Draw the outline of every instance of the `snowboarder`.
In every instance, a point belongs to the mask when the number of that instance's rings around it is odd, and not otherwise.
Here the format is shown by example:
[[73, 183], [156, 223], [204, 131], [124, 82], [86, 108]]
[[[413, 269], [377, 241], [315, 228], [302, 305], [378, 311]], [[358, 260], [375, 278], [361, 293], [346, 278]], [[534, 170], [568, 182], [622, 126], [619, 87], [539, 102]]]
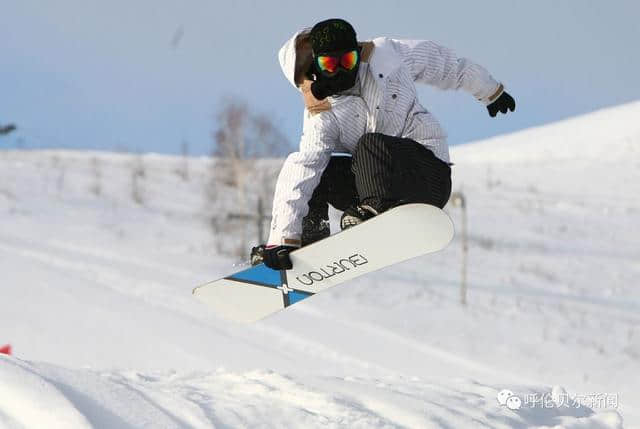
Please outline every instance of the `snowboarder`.
[[296, 33], [279, 51], [280, 65], [287, 79], [302, 92], [305, 105], [303, 131], [299, 151], [290, 154], [283, 165], [276, 184], [270, 234], [267, 244], [252, 249], [252, 264], [263, 262], [272, 269], [291, 269], [290, 251], [329, 236], [328, 203], [342, 211], [341, 229], [350, 228], [398, 204], [421, 202], [443, 208], [451, 194], [451, 172], [446, 134], [432, 114], [418, 103], [414, 82], [421, 82], [443, 89], [464, 89], [485, 105], [491, 117], [515, 109], [515, 101], [484, 68], [464, 58], [458, 58], [452, 50], [427, 40], [400, 40], [383, 37], [358, 43], [354, 28], [343, 19], [329, 19]]

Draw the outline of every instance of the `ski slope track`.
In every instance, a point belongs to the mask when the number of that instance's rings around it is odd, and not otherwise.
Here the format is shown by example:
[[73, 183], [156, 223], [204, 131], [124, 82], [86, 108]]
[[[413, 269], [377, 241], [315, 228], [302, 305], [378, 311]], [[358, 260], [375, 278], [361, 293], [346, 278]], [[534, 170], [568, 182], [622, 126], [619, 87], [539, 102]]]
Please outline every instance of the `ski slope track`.
[[58, 151], [0, 151], [0, 346], [11, 343], [13, 356], [0, 355], [0, 428], [252, 428], [256, 427], [443, 428], [640, 428], [640, 197], [640, 103], [631, 103], [532, 129], [452, 148], [454, 190], [464, 193], [468, 222], [467, 305], [461, 305], [462, 217], [459, 206], [445, 207], [459, 232], [446, 250], [388, 268], [321, 293], [259, 323], [244, 325], [227, 322], [192, 297], [192, 287], [237, 271], [244, 258], [225, 256], [254, 243], [255, 230], [220, 223], [228, 214], [253, 212], [259, 194], [268, 195], [282, 160], [261, 160], [247, 172], [247, 183], [259, 184], [242, 195], [226, 183], [219, 160], [146, 154]]

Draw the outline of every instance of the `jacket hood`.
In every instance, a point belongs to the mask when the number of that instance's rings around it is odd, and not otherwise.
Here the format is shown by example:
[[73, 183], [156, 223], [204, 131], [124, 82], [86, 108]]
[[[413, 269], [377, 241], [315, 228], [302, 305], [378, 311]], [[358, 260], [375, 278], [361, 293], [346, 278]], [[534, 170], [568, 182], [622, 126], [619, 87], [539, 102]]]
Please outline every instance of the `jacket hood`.
[[288, 81], [297, 89], [299, 89], [295, 82], [296, 62], [296, 40], [301, 35], [310, 32], [310, 28], [304, 28], [293, 35], [281, 48], [278, 55], [281, 68]]

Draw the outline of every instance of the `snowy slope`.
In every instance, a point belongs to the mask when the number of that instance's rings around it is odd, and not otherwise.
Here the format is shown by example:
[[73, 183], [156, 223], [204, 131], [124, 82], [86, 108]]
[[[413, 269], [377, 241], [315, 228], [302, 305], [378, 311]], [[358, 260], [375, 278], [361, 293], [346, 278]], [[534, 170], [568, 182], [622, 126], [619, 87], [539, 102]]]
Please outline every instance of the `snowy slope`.
[[[379, 427], [623, 427], [640, 427], [640, 290], [640, 232], [635, 228], [640, 210], [640, 123], [638, 102], [530, 130], [452, 149], [454, 185], [467, 199], [470, 241], [468, 306], [459, 305], [460, 234], [446, 251], [409, 262], [321, 294], [259, 324], [243, 327], [222, 321], [189, 295], [193, 286], [233, 271], [235, 259], [220, 256], [219, 249], [239, 247], [238, 234], [215, 225], [211, 218], [254, 208], [254, 192], [245, 210], [207, 159], [189, 159], [189, 180], [182, 179], [183, 159], [165, 156], [51, 151], [0, 153], [0, 344], [12, 343], [15, 357], [0, 359], [0, 427], [56, 427], [137, 427]], [[583, 403], [580, 407], [556, 407], [527, 404], [515, 411], [499, 404], [495, 396], [504, 388], [523, 398], [563, 398], [561, 386]], [[276, 176], [280, 161], [264, 161], [250, 171], [249, 183], [259, 183], [264, 194]], [[447, 208], [460, 230], [460, 208]]]
[[[153, 427], [159, 428], [262, 427], [339, 427], [360, 428], [383, 427], [473, 427], [484, 426], [501, 428], [562, 425], [567, 428], [597, 427], [601, 428], [620, 427], [621, 419], [617, 413], [594, 413], [586, 408], [544, 408], [512, 411], [498, 406], [495, 398], [498, 392], [495, 386], [487, 386], [468, 379], [427, 380], [397, 376], [378, 378], [319, 376], [286, 376], [272, 371], [256, 370], [241, 373], [225, 371], [180, 373], [176, 372], [142, 374], [132, 371], [118, 371], [70, 370], [45, 364], [36, 364], [0, 357], [1, 400], [3, 405], [3, 422], [9, 427], [87, 428], [94, 427], [125, 428]], [[528, 387], [521, 387], [521, 392], [530, 391]]]

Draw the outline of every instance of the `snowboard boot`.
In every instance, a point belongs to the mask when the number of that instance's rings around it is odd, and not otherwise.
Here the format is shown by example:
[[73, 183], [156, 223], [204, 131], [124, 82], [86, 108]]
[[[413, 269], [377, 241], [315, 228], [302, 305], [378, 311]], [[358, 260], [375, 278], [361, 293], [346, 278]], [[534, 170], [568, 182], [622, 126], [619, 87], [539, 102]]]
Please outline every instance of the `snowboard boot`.
[[344, 230], [350, 228], [359, 224], [379, 214], [377, 211], [371, 207], [367, 205], [359, 205], [357, 206], [352, 206], [346, 209], [343, 213], [341, 217], [341, 223], [340, 221], [341, 229]]
[[404, 203], [400, 201], [390, 200], [385, 200], [377, 198], [371, 198], [369, 199], [365, 199], [360, 205], [347, 208], [344, 212], [341, 218], [341, 229], [343, 230], [359, 224], [387, 210]]
[[250, 258], [252, 267], [253, 266], [255, 266], [261, 263], [263, 263], [264, 259], [264, 253], [266, 246], [267, 245], [262, 244], [261, 245], [253, 247], [251, 251]]
[[329, 220], [319, 217], [313, 217], [307, 216], [303, 219], [302, 223], [301, 246], [303, 247], [317, 241], [330, 236], [330, 227]]

